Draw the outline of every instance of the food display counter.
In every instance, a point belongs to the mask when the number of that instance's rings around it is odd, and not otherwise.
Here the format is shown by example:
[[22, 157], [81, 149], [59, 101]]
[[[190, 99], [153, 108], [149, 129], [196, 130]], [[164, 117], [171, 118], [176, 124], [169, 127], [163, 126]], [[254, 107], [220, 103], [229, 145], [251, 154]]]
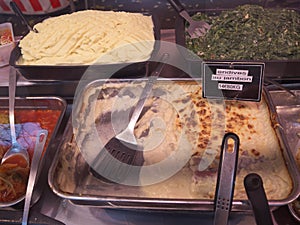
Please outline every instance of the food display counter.
[[[48, 150], [47, 159], [43, 169], [43, 174], [39, 181], [41, 183], [39, 186], [42, 190], [42, 195], [38, 202], [34, 204], [31, 208], [30, 224], [82, 224], [86, 223], [95, 224], [153, 224], [161, 225], [189, 223], [190, 224], [212, 224], [213, 216], [213, 212], [206, 211], [192, 212], [187, 212], [151, 210], [141, 210], [135, 209], [129, 210], [110, 207], [109, 209], [104, 209], [100, 207], [89, 205], [77, 205], [67, 199], [61, 198], [54, 194], [50, 188], [47, 179], [48, 173], [50, 166], [58, 147], [68, 120], [72, 110], [72, 93], [76, 88], [77, 83], [73, 81], [65, 82], [30, 82], [20, 75], [18, 81], [17, 95], [22, 96], [25, 92], [27, 96], [51, 96], [54, 90], [57, 94], [63, 88], [68, 91], [61, 93], [68, 103], [66, 112], [55, 138]], [[0, 210], [1, 224], [18, 224], [22, 216], [22, 205], [6, 209]], [[299, 224], [292, 216], [288, 210], [288, 206], [281, 206], [273, 211], [272, 213], [275, 224], [281, 225], [290, 224]], [[229, 224], [256, 224], [252, 212], [232, 212], [230, 217]], [[7, 89], [9, 68], [4, 66], [1, 70], [1, 96], [7, 96]], [[299, 90], [300, 86], [290, 81], [285, 86], [293, 90]], [[282, 93], [282, 90], [275, 87], [272, 88]], [[277, 99], [279, 105], [283, 104]], [[291, 144], [295, 147], [295, 143]]]
[[[74, 156], [61, 154], [61, 150], [67, 152], [66, 146], [71, 146], [73, 142], [73, 118], [77, 110], [78, 87], [82, 86], [87, 87], [104, 82], [100, 79], [91, 78], [92, 82], [85, 75], [100, 68], [96, 67], [86, 71], [82, 79], [61, 79], [65, 72], [70, 74], [70, 70], [49, 70], [45, 67], [40, 67], [44, 73], [61, 73], [50, 75], [49, 79], [43, 75], [38, 79], [38, 67], [32, 67], [30, 71], [24, 66], [17, 65], [17, 60], [20, 55], [20, 49], [17, 49], [17, 58], [12, 54], [10, 64], [17, 69], [17, 85], [16, 94], [17, 98], [43, 98], [60, 99], [66, 104], [58, 127], [49, 143], [33, 194], [34, 201], [30, 209], [29, 224], [54, 224], [79, 225], [87, 223], [109, 225], [121, 224], [144, 225], [151, 224], [155, 225], [200, 224], [209, 225], [213, 223], [215, 217], [213, 196], [200, 201], [196, 199], [184, 197], [164, 197], [150, 198], [137, 196], [139, 189], [128, 189], [136, 193], [131, 194], [121, 193], [123, 188], [106, 182], [104, 187], [94, 188], [103, 181], [98, 182], [91, 166], [83, 162], [83, 157], [69, 158]], [[269, 201], [272, 220], [275, 225], [291, 225], [300, 223], [292, 214], [291, 209], [292, 202], [296, 201], [300, 191], [299, 174], [300, 153], [300, 125], [300, 84], [299, 59], [288, 61], [278, 61], [266, 62], [267, 70], [263, 82], [263, 100], [267, 102], [271, 124], [279, 137], [278, 141], [283, 149], [283, 156], [284, 164], [287, 168], [287, 174], [290, 178], [278, 174], [278, 180], [287, 180], [292, 184], [289, 190], [289, 195]], [[182, 50], [184, 45], [181, 34], [178, 30], [170, 28], [170, 20], [160, 24], [158, 39], [163, 42], [158, 44], [159, 51], [153, 51], [151, 57], [167, 52], [178, 65], [170, 64], [165, 66], [160, 82], [170, 81], [180, 89], [182, 82], [190, 81], [190, 74], [197, 81], [202, 70], [198, 61]], [[257, 219], [247, 198], [238, 196], [233, 202], [228, 221], [229, 225], [257, 225]], [[24, 201], [10, 207], [0, 208], [0, 224], [20, 224], [22, 219], [22, 210], [24, 206]], [[7, 65], [0, 68], [0, 97], [7, 98], [11, 66]], [[133, 73], [131, 69], [123, 71], [127, 80], [131, 81], [142, 77], [149, 68], [147, 64], [142, 63], [132, 67], [137, 69], [129, 79], [127, 75]], [[260, 105], [252, 102], [243, 104], [236, 104], [239, 109], [245, 108], [249, 105], [258, 113]], [[234, 117], [238, 114], [239, 118], [248, 121], [248, 124], [239, 124], [240, 128], [245, 125], [251, 133], [251, 119], [246, 119], [237, 112], [233, 112]], [[115, 87], [108, 87], [101, 96], [96, 97], [97, 101], [102, 100], [106, 104], [104, 96]], [[84, 103], [79, 108], [83, 111], [78, 115], [89, 116], [89, 110]], [[247, 156], [242, 155], [243, 164], [251, 168], [251, 163], [256, 165], [257, 161], [246, 162]], [[74, 181], [69, 187], [62, 182], [63, 176], [71, 176], [67, 180]], [[177, 15], [172, 18], [179, 28], [182, 24], [182, 20]], [[161, 186], [156, 190], [162, 197], [167, 187]], [[155, 91], [160, 97], [165, 95], [164, 88]], [[86, 97], [83, 92], [79, 92], [87, 102], [91, 102], [91, 96]], [[217, 170], [212, 169], [205, 172], [207, 177]], [[122, 69], [116, 78], [118, 82], [122, 79]], [[268, 193], [280, 193], [285, 191], [275, 189]], [[63, 165], [62, 160], [69, 160], [69, 166]], [[182, 188], [178, 186], [178, 196], [182, 195]], [[259, 153], [254, 149], [249, 148], [254, 155]], [[264, 166], [265, 156], [259, 158]], [[239, 174], [244, 168], [238, 166]], [[142, 132], [142, 137], [151, 132]], [[278, 153], [272, 149], [276, 159]], [[110, 97], [116, 97], [113, 90]], [[184, 105], [189, 101], [182, 99]], [[236, 182], [240, 187], [241, 180]], [[277, 3], [272, 1], [269, 6]], [[255, 129], [251, 134], [255, 136]], [[160, 2], [156, 4], [159, 9]], [[289, 3], [294, 7], [294, 2]], [[133, 91], [127, 95], [132, 95]], [[158, 113], [153, 109], [153, 113]], [[247, 116], [251, 118], [248, 112]]]

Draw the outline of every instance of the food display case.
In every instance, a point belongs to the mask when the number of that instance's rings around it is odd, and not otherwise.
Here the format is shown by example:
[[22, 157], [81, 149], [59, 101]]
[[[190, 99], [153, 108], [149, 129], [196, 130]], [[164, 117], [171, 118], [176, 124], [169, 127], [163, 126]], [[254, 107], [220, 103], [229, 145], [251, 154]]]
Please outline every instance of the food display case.
[[[188, 223], [193, 224], [214, 224], [217, 210], [216, 190], [221, 181], [216, 179], [220, 173], [221, 146], [223, 134], [230, 132], [239, 134], [239, 150], [237, 167], [229, 171], [236, 173], [235, 194], [228, 207], [225, 202], [221, 209], [229, 213], [228, 224], [257, 224], [259, 219], [250, 202], [243, 184], [245, 175], [256, 172], [261, 175], [267, 197], [268, 209], [274, 224], [279, 225], [298, 224], [297, 215], [297, 208], [299, 204], [300, 182], [300, 40], [292, 43], [288, 46], [280, 46], [291, 58], [285, 55], [278, 59], [244, 58], [223, 58], [222, 54], [212, 58], [203, 58], [189, 45], [190, 38], [187, 30], [188, 24], [168, 1], [99, 1], [72, 1], [71, 7], [47, 16], [52, 17], [76, 11], [91, 10], [136, 12], [152, 16], [153, 21], [154, 47], [149, 59], [141, 62], [118, 63], [95, 65], [18, 65], [17, 61], [23, 56], [19, 42], [10, 55], [10, 64], [0, 68], [0, 101], [7, 103], [10, 68], [14, 68], [17, 75], [16, 97], [18, 109], [23, 108], [36, 110], [43, 108], [59, 110], [60, 116], [48, 142], [37, 184], [33, 192], [34, 202], [30, 208], [29, 224], [105, 224], [163, 225]], [[179, 140], [180, 149], [186, 152], [175, 162], [179, 165], [183, 159], [185, 164], [172, 175], [167, 175], [163, 180], [164, 170], [151, 175], [161, 181], [143, 186], [140, 182], [147, 183], [148, 179], [141, 179], [146, 170], [138, 170], [138, 184], [115, 183], [101, 176], [95, 165], [88, 160], [89, 154], [94, 154], [93, 147], [103, 148], [94, 138], [103, 136], [105, 140], [110, 134], [105, 131], [111, 121], [114, 132], [122, 127], [123, 112], [129, 118], [131, 108], [149, 75], [160, 62], [160, 55], [168, 53], [169, 59], [161, 72], [160, 77], [154, 84], [151, 99], [147, 101], [135, 131], [139, 140], [151, 147], [156, 142], [164, 146], [154, 154], [150, 152], [144, 153], [144, 168], [155, 162], [163, 161], [161, 152], [171, 153], [177, 151], [173, 142]], [[255, 101], [247, 99], [212, 99], [203, 97], [203, 77], [207, 75], [204, 69], [206, 64], [219, 63], [226, 68], [235, 65], [262, 65], [261, 99]], [[231, 12], [241, 7], [257, 7], [264, 10], [277, 10], [282, 23], [287, 16], [279, 10], [292, 10], [295, 15], [300, 14], [300, 0], [230, 1], [211, 1], [183, 0], [179, 1], [191, 16], [201, 13], [201, 20], [208, 18], [212, 30], [217, 21], [227, 16], [224, 12]], [[10, 207], [0, 208], [0, 224], [21, 224], [24, 201]], [[14, 15], [6, 14], [3, 22], [12, 21], [14, 30], [17, 42], [29, 33]], [[286, 21], [285, 35], [294, 27], [293, 34], [300, 36], [298, 29], [300, 20], [296, 15], [292, 21]], [[45, 19], [42, 15], [26, 15], [32, 25]], [[269, 35], [274, 28], [259, 27], [261, 32]], [[211, 40], [210, 44], [225, 48], [220, 40]], [[259, 51], [262, 46], [254, 45], [251, 49]], [[169, 121], [172, 126], [176, 127], [175, 131], [168, 127]], [[237, 30], [230, 35], [241, 35]], [[149, 141], [148, 136], [154, 137], [154, 142]], [[208, 134], [212, 136], [211, 140], [204, 137]], [[244, 20], [249, 19], [250, 14], [246, 14]], [[173, 166], [169, 165], [163, 169], [167, 170]], [[117, 124], [112, 123], [113, 117]]]

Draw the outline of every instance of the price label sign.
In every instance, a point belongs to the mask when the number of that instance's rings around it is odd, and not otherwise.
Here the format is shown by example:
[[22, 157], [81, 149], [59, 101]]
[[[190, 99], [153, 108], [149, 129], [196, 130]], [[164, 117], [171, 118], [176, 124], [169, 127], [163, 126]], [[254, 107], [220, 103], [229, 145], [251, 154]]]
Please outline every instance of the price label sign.
[[262, 88], [265, 63], [257, 63], [235, 62], [204, 62], [202, 68], [203, 80], [202, 78], [203, 86], [203, 98], [218, 98], [234, 100], [256, 101], [256, 102], [261, 100]]

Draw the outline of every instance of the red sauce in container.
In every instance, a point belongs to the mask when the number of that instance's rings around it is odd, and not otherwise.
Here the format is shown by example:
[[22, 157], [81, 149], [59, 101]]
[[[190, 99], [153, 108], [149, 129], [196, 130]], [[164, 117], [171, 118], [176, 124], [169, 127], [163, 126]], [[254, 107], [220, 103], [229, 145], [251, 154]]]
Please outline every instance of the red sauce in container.
[[[37, 109], [24, 109], [15, 111], [15, 119], [17, 135], [17, 139], [20, 145], [25, 146], [28, 150], [31, 159], [32, 159], [37, 131], [41, 129], [44, 129], [48, 131], [48, 135], [45, 146], [44, 152], [48, 145], [61, 114], [61, 110]], [[25, 169], [22, 162], [23, 159], [19, 156], [14, 157], [7, 163], [0, 165], [0, 202], [9, 202], [19, 198], [24, 195], [25, 195], [28, 177], [30, 168], [25, 166]], [[8, 110], [0, 110], [0, 158], [1, 160], [4, 154], [11, 146], [10, 132], [9, 127]]]

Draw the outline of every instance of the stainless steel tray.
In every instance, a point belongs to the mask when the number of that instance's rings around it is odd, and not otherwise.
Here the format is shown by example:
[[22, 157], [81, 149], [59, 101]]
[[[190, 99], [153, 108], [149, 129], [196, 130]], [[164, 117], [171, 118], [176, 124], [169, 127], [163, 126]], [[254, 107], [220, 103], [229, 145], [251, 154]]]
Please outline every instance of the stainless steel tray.
[[[297, 160], [298, 169], [300, 170], [300, 163], [299, 159], [300, 153], [300, 84], [292, 84], [284, 86], [293, 92], [295, 96], [294, 96], [287, 92], [279, 89], [272, 86], [268, 87], [270, 89], [269, 93], [274, 102], [280, 124], [282, 127], [286, 137], [288, 137], [288, 143], [293, 155]], [[297, 221], [299, 221], [299, 213], [297, 210], [297, 204], [299, 204], [299, 196], [296, 200], [288, 204], [288, 208], [290, 212]]]
[[[40, 197], [43, 187], [39, 185], [39, 181], [41, 178], [41, 172], [44, 164], [47, 157], [47, 150], [54, 138], [59, 128], [62, 119], [66, 109], [66, 103], [64, 99], [57, 97], [26, 97], [22, 98], [18, 97], [15, 100], [15, 105], [16, 123], [20, 119], [24, 122], [40, 122], [40, 118], [38, 118], [38, 115], [33, 111], [38, 110], [46, 110], [52, 112], [55, 110], [57, 114], [56, 120], [52, 119], [44, 122], [51, 123], [51, 130], [48, 129], [48, 135], [44, 149], [43, 156], [41, 160], [39, 170], [38, 168], [37, 182], [34, 191], [32, 199], [32, 204], [36, 203]], [[7, 97], [0, 97], [0, 111], [5, 110], [8, 117], [8, 107], [9, 101]], [[17, 114], [19, 110], [31, 112], [32, 118], [27, 118], [26, 114], [21, 114], [23, 115]], [[41, 124], [41, 129], [46, 129], [46, 127], [43, 127], [43, 124]], [[6, 143], [6, 139], [4, 139], [2, 143]]]
[[[186, 210], [190, 211], [201, 210], [213, 210], [214, 202], [212, 199], [168, 198], [161, 197], [153, 198], [142, 196], [139, 188], [134, 186], [128, 186], [111, 183], [98, 178], [93, 175], [92, 171], [78, 149], [74, 139], [72, 123], [72, 117], [69, 121], [65, 130], [64, 137], [54, 159], [49, 172], [48, 180], [50, 187], [55, 194], [63, 198], [71, 200], [73, 203], [83, 205], [91, 205], [108, 208], [144, 209], [161, 210]], [[293, 184], [293, 188], [287, 198], [276, 200], [269, 200], [269, 204], [273, 208], [278, 206], [285, 205], [297, 198], [300, 191], [299, 182], [300, 176], [294, 159], [286, 137], [281, 126], [275, 126], [274, 128], [281, 146], [284, 160]], [[268, 104], [273, 125], [277, 125], [279, 123], [276, 109], [267, 90], [264, 90], [264, 98]], [[251, 210], [251, 207], [247, 199], [234, 199], [232, 209], [236, 211]], [[70, 178], [73, 177], [68, 184], [68, 188], [61, 188], [60, 182]], [[87, 86], [91, 87], [103, 84], [103, 80], [98, 80]], [[180, 81], [192, 81], [189, 79], [177, 79]], [[64, 161], [68, 166], [63, 166]], [[75, 163], [70, 163], [72, 159]]]
[[300, 135], [299, 137], [300, 131], [300, 84], [290, 84], [285, 87], [289, 89], [296, 95], [294, 96], [287, 92], [279, 89], [272, 86], [267, 87], [269, 91], [268, 92], [275, 106], [275, 109], [277, 113], [279, 122], [282, 127], [283, 131], [288, 139], [287, 140], [293, 155], [295, 156], [298, 152], [300, 148]]

